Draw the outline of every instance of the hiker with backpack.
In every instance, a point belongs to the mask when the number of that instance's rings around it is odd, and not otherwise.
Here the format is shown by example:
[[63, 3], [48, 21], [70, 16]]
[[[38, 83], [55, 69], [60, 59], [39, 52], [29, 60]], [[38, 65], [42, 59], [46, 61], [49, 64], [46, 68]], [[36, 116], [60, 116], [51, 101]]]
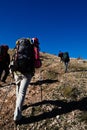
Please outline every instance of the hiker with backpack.
[[64, 62], [65, 69], [65, 73], [66, 73], [68, 68], [68, 64], [70, 60], [69, 53], [67, 52], [59, 52], [58, 57], [60, 57], [61, 60], [59, 60]]
[[2, 52], [2, 54], [0, 56], [0, 77], [1, 81], [5, 83], [6, 80], [9, 74], [9, 70], [10, 58], [10, 54], [8, 53], [9, 47], [8, 45], [3, 45], [1, 46]]
[[60, 61], [64, 60], [62, 59], [63, 57], [63, 52], [59, 51], [58, 57], [60, 57]]
[[[16, 43], [16, 51], [14, 55], [14, 56], [13, 60], [14, 58], [13, 65], [12, 64], [10, 68], [11, 68], [14, 74], [14, 78], [16, 83], [16, 105], [14, 113], [14, 121], [16, 124], [21, 123], [19, 122], [23, 119], [22, 112], [22, 108], [26, 93], [27, 89], [28, 86], [31, 80], [34, 75], [35, 71], [35, 56], [34, 47], [31, 41], [31, 39], [27, 38], [21, 38], [17, 40]], [[37, 45], [39, 42], [37, 38], [37, 40]]]

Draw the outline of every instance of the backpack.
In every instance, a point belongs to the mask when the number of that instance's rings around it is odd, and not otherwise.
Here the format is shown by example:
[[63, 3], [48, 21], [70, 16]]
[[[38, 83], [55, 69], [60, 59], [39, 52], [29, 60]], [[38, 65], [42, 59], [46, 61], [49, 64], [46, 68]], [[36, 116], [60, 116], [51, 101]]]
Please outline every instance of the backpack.
[[21, 38], [17, 40], [16, 43], [16, 49], [15, 47], [16, 51], [13, 58], [14, 60], [14, 71], [18, 71], [22, 73], [26, 73], [26, 72], [30, 73], [34, 72], [34, 67], [35, 69], [34, 62], [34, 56], [35, 58], [34, 54], [34, 50], [29, 38]]
[[42, 64], [40, 57], [39, 50], [39, 46], [33, 45], [34, 49], [35, 62], [34, 60], [34, 62], [35, 68], [39, 68], [43, 65]]
[[59, 52], [58, 57], [60, 57], [61, 61], [64, 59], [62, 59], [63, 57], [63, 52]]
[[65, 62], [69, 62], [70, 58], [69, 60], [69, 53], [68, 52], [64, 52], [63, 55], [62, 60]]
[[63, 52], [59, 52], [58, 57], [62, 58], [63, 56]]

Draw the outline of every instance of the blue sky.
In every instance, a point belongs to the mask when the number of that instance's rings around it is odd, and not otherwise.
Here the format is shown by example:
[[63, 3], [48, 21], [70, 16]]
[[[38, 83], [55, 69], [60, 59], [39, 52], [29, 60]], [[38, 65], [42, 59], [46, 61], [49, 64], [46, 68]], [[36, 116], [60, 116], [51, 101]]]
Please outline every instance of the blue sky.
[[15, 47], [15, 43], [18, 38], [25, 37], [38, 37], [40, 42], [40, 47], [42, 52], [46, 52], [48, 53], [57, 55], [60, 50], [64, 52], [64, 51], [68, 51], [70, 55], [70, 57], [74, 57], [76, 58], [81, 57], [85, 59], [87, 59], [87, 0], [0, 0], [0, 44], [8, 44], [10, 48], [14, 48]]

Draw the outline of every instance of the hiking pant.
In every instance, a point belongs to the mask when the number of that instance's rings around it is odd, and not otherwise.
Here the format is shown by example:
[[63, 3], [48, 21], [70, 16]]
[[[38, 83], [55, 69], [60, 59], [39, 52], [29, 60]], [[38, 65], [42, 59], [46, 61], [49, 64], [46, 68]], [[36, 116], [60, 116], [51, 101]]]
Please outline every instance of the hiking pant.
[[21, 74], [18, 74], [14, 73], [14, 76], [16, 84], [16, 105], [14, 113], [14, 120], [18, 120], [17, 121], [21, 119], [22, 115], [22, 107], [26, 93], [27, 88], [32, 77], [30, 74], [28, 74], [24, 75], [20, 73]]
[[64, 62], [65, 68], [65, 74], [67, 72], [68, 64], [68, 62]]
[[7, 77], [9, 74], [9, 67], [4, 67], [3, 72], [4, 70], [4, 74], [1, 80], [4, 82], [6, 81]]
[[0, 79], [1, 81], [2, 72], [3, 74], [3, 70], [4, 66], [3, 68], [3, 64], [4, 63], [0, 62]]

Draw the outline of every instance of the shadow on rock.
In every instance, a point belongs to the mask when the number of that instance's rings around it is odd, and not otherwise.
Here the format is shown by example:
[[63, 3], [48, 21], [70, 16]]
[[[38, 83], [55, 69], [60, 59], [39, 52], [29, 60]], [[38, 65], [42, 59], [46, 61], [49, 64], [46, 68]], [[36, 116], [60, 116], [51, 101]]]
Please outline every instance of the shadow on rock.
[[48, 84], [58, 82], [58, 80], [47, 79], [45, 80], [38, 80], [37, 82], [33, 82], [29, 84], [31, 85], [35, 85]]
[[60, 115], [65, 114], [78, 109], [78, 110], [85, 111], [87, 110], [87, 98], [84, 98], [78, 101], [75, 101], [67, 102], [60, 100], [54, 100], [56, 101], [52, 100], [45, 100], [41, 102], [36, 103], [31, 105], [25, 105], [23, 108], [23, 110], [28, 108], [29, 107], [36, 107], [40, 105], [43, 105], [48, 104], [56, 106], [56, 108], [53, 108], [51, 111], [47, 112], [43, 112], [43, 113], [38, 115], [32, 116], [26, 118], [26, 116], [21, 122], [21, 124], [25, 124], [37, 122], [48, 118], [52, 118], [58, 116], [56, 115]]

